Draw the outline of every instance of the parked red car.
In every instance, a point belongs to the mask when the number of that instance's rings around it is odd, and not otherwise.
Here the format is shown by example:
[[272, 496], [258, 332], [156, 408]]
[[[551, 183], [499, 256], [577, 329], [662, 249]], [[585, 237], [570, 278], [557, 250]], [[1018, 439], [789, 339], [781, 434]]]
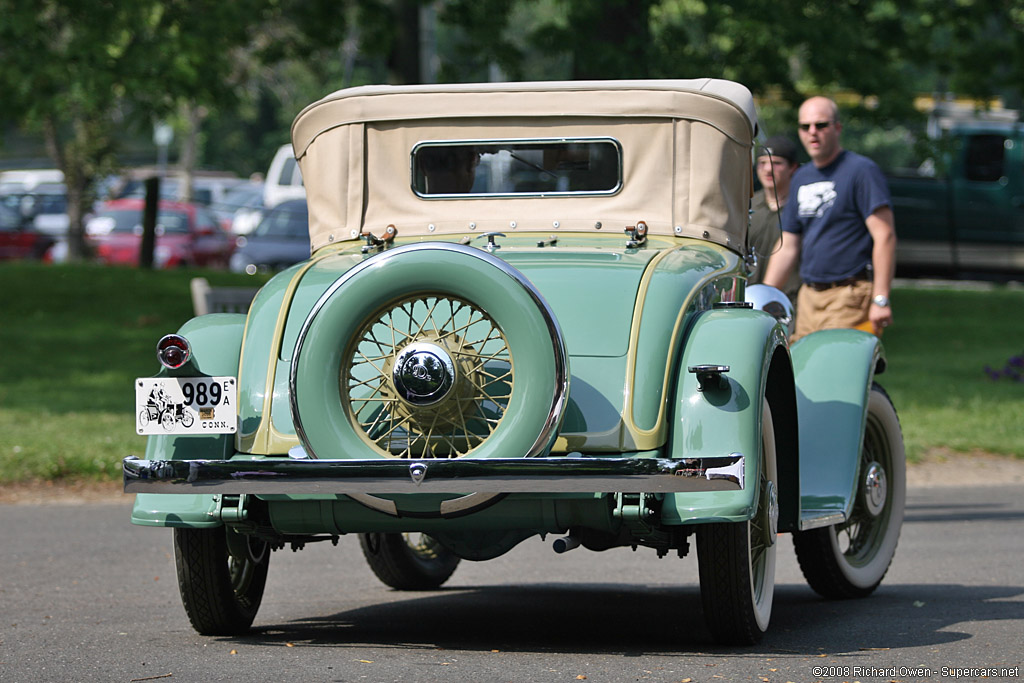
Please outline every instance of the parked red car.
[[40, 259], [55, 241], [51, 236], [37, 231], [24, 221], [19, 213], [0, 202], [0, 260], [21, 259], [31, 258]]
[[[211, 210], [201, 205], [169, 201], [159, 201], [153, 264], [160, 269], [186, 266], [201, 266], [226, 267], [235, 245], [233, 237], [220, 228], [218, 221]], [[142, 235], [144, 199], [121, 199], [106, 202], [87, 225], [87, 231], [96, 248], [96, 256], [102, 262], [108, 264], [138, 265]]]

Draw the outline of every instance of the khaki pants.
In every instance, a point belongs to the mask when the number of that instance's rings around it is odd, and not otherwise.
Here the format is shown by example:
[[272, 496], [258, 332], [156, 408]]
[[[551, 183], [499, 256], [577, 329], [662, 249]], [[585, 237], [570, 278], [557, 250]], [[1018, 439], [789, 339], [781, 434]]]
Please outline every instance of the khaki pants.
[[794, 341], [812, 332], [824, 329], [847, 328], [856, 328], [868, 323], [873, 286], [871, 281], [865, 280], [850, 285], [817, 291], [804, 284], [799, 290], [796, 311], [796, 329], [790, 341]]

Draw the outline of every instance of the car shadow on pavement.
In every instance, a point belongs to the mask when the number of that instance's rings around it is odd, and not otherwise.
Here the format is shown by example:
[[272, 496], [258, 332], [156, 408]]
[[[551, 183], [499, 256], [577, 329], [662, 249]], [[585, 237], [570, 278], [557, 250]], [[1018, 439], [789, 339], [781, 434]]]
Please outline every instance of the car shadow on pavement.
[[[497, 585], [416, 593], [384, 592], [386, 596], [401, 596], [396, 600], [331, 615], [270, 626], [257, 625], [247, 640], [265, 641], [297, 640], [324, 645], [345, 645], [356, 642], [380, 646], [423, 647], [477, 651], [537, 651], [629, 653], [672, 650], [692, 638], [694, 643], [710, 643], [710, 637], [702, 623], [700, 593], [695, 586], [668, 589], [631, 584], [549, 584], [522, 586]], [[680, 635], [677, 627], [685, 622], [686, 630]], [[693, 619], [680, 619], [680, 615], [692, 615]]]
[[1015, 509], [1004, 503], [978, 504], [917, 504], [911, 503], [906, 506], [904, 523], [928, 522], [932, 523], [982, 521], [1024, 521], [1024, 510]]
[[[976, 636], [978, 622], [1024, 621], [1024, 586], [970, 586], [954, 584], [888, 584], [884, 583], [868, 598], [847, 600], [824, 600], [809, 590], [794, 586], [777, 587], [771, 627], [764, 641], [774, 647], [811, 654], [830, 653], [849, 653], [934, 646], [965, 640]], [[815, 646], [811, 651], [806, 646], [809, 642]]]
[[883, 584], [873, 596], [858, 600], [830, 601], [819, 598], [805, 586], [777, 585], [771, 627], [761, 644], [750, 647], [726, 648], [714, 645], [704, 625], [699, 589], [695, 586], [672, 588], [617, 584], [548, 584], [525, 586], [489, 586], [418, 593], [383, 592], [396, 600], [328, 615], [278, 624], [258, 624], [247, 637], [232, 640], [263, 645], [299, 644], [326, 647], [359, 646], [478, 651], [592, 653], [619, 654], [625, 656], [736, 652], [812, 656], [940, 645], [970, 638], [974, 634], [956, 628], [959, 623], [1024, 619], [1024, 587], [943, 585]]

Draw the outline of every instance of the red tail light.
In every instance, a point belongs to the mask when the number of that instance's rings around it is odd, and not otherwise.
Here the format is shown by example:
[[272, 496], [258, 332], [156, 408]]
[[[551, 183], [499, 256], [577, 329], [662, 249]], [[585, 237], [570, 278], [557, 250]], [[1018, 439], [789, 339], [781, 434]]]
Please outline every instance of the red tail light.
[[182, 336], [175, 334], [170, 334], [161, 338], [157, 345], [157, 354], [159, 362], [165, 367], [169, 369], [176, 369], [182, 367], [191, 358], [191, 348], [189, 342]]

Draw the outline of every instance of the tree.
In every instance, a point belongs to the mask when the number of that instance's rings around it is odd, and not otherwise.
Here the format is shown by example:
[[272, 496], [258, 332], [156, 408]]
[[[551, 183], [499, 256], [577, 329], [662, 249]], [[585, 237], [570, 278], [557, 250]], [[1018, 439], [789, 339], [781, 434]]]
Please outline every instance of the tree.
[[521, 68], [532, 55], [507, 49], [510, 34], [523, 32], [523, 7], [546, 14], [530, 34], [529, 46], [535, 51], [569, 56], [568, 78], [683, 78], [714, 76], [743, 81], [757, 94], [771, 94], [792, 105], [814, 92], [853, 92], [868, 98], [874, 116], [882, 118], [908, 115], [915, 95], [949, 87], [967, 95], [983, 98], [1002, 92], [1018, 102], [1024, 77], [1024, 1], [1015, 0], [778, 0], [768, 3], [755, 0], [521, 0], [446, 0], [443, 18], [460, 26], [477, 54], [490, 54], [503, 61], [505, 70], [532, 78], [552, 77]]
[[286, 137], [288, 126], [301, 107], [332, 89], [367, 82], [420, 82], [420, 17], [424, 7], [436, 8], [439, 73], [442, 81], [488, 80], [499, 72], [509, 79], [724, 77], [744, 82], [765, 102], [778, 103], [775, 130], [791, 127], [794, 106], [811, 93], [844, 94], [844, 114], [876, 125], [912, 116], [915, 95], [952, 91], [984, 100], [998, 94], [1019, 106], [1024, 75], [1024, 0], [743, 0], [245, 0], [0, 0], [0, 114], [44, 135], [49, 155], [68, 178], [71, 253], [80, 254], [83, 243], [81, 220], [91, 179], [115, 169], [125, 130], [148, 130], [155, 118], [170, 117], [184, 134], [189, 115], [206, 112], [196, 157], [245, 171], [258, 167]]
[[[238, 52], [251, 47], [253, 39], [267, 35], [269, 28], [293, 27], [281, 42], [291, 49], [302, 43], [322, 44], [344, 34], [344, 5], [325, 1], [303, 2], [299, 0], [141, 0], [0, 0], [0, 91], [5, 92], [5, 114], [42, 133], [53, 162], [64, 172], [68, 195], [69, 253], [73, 259], [85, 255], [83, 216], [94, 179], [116, 168], [119, 139], [127, 126], [151, 126], [153, 119], [170, 114], [184, 106], [186, 111], [233, 102], [240, 79]], [[300, 22], [279, 21], [283, 16], [299, 16]]]
[[586, 0], [563, 0], [564, 14], [538, 27], [531, 37], [532, 44], [538, 49], [548, 52], [567, 52], [571, 58], [571, 79], [584, 79], [648, 78], [652, 75], [653, 65], [657, 58], [651, 43], [651, 13], [656, 0], [604, 0], [600, 2], [590, 2]]
[[[510, 34], [517, 33], [521, 35], [526, 17], [515, 16], [516, 9], [526, 4], [505, 0], [448, 0], [442, 4], [438, 15], [441, 37], [439, 43], [443, 51], [439, 56], [441, 80], [445, 82], [486, 81], [497, 72], [511, 80], [521, 80], [524, 76], [524, 63], [528, 57], [524, 44], [517, 44]], [[537, 12], [537, 3], [530, 3], [530, 14]], [[514, 25], [518, 31], [509, 30]]]

